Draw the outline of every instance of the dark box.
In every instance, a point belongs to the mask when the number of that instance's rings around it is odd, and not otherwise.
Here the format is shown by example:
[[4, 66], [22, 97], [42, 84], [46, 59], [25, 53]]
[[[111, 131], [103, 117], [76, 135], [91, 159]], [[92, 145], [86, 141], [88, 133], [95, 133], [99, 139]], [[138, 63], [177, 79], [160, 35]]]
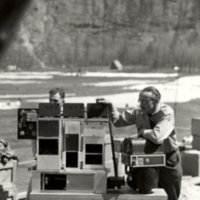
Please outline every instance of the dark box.
[[39, 139], [39, 155], [58, 155], [59, 153], [59, 143], [58, 139]]
[[65, 150], [68, 151], [79, 151], [79, 134], [66, 134], [65, 143], [66, 141], [65, 146]]
[[108, 118], [109, 116], [109, 106], [107, 104], [93, 103], [88, 103], [87, 106], [87, 117], [90, 118]]
[[66, 175], [58, 174], [41, 174], [41, 190], [66, 190], [67, 188], [67, 177]]
[[60, 117], [61, 115], [60, 104], [56, 103], [39, 103], [39, 116], [42, 117]]
[[58, 137], [59, 135], [59, 121], [57, 120], [39, 120], [38, 123], [38, 136], [47, 137]]
[[18, 120], [17, 124], [18, 128], [18, 139], [36, 139], [37, 137], [37, 125], [38, 109], [18, 109]]
[[78, 166], [78, 160], [79, 162], [78, 157], [78, 152], [66, 152], [66, 167], [69, 168], [77, 168]]
[[153, 143], [150, 141], [145, 139], [125, 138], [123, 142], [122, 143], [122, 152], [125, 153], [134, 155], [135, 154], [148, 154], [159, 153], [163, 153], [163, 144], [158, 145]]
[[82, 103], [65, 103], [64, 105], [63, 116], [67, 118], [73, 117], [84, 118], [84, 104]]

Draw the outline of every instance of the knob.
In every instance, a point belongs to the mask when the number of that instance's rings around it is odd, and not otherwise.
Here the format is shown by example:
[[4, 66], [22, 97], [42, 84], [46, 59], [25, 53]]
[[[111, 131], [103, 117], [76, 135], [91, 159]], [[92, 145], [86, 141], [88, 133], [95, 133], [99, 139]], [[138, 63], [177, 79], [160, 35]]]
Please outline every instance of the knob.
[[149, 163], [150, 159], [149, 161], [149, 158], [146, 158], [145, 162], [146, 160], [146, 163]]
[[134, 161], [136, 160], [132, 161], [132, 166], [136, 166], [136, 161]]

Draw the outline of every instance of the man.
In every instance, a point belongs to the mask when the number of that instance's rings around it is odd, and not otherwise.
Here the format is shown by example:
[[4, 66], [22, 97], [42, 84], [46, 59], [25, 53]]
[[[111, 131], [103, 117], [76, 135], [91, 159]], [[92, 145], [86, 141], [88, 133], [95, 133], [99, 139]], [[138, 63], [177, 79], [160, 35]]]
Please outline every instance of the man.
[[174, 119], [174, 113], [171, 107], [165, 104], [161, 103], [160, 104], [161, 94], [155, 87], [152, 86], [144, 88], [140, 93], [139, 96], [139, 106], [134, 108], [131, 110], [124, 111], [121, 115], [112, 103], [104, 99], [97, 99], [98, 103], [103, 103], [110, 104], [111, 116], [113, 123], [116, 127], [121, 127], [135, 124], [138, 130], [138, 137], [143, 137], [141, 138], [147, 139], [156, 144], [160, 144], [163, 143], [164, 147], [164, 152], [166, 155], [166, 167], [159, 167], [159, 181], [162, 186], [166, 192], [169, 200], [178, 200], [180, 194], [182, 174], [181, 159], [180, 153], [178, 147], [178, 143], [176, 137], [176, 133]]
[[65, 99], [65, 92], [60, 88], [54, 88], [50, 90], [49, 93], [49, 102], [52, 103], [59, 103], [61, 108], [61, 112], [63, 112], [63, 106]]

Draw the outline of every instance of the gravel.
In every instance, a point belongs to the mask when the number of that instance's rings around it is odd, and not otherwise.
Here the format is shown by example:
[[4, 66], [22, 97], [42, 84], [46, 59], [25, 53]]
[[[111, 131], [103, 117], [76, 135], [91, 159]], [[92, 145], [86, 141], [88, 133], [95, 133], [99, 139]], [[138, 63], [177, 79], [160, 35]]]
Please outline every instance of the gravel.
[[200, 186], [196, 185], [190, 183], [185, 180], [183, 180], [182, 183], [181, 194], [179, 200], [199, 200], [200, 198]]

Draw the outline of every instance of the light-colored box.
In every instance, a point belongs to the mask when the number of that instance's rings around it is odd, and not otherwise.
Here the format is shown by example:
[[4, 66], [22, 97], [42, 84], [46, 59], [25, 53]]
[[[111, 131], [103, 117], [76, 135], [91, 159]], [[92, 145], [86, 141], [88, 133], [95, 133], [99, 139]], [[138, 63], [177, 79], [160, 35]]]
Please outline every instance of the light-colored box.
[[94, 190], [94, 174], [83, 174], [79, 173], [81, 174], [68, 174], [67, 177], [67, 191], [77, 193], [82, 191], [87, 192], [93, 192]]
[[[112, 150], [110, 138], [110, 135], [106, 135], [105, 140], [105, 166], [108, 170], [109, 168], [108, 176], [115, 176], [113, 160]], [[125, 174], [124, 164], [122, 164], [121, 159], [120, 147], [121, 143], [121, 139], [119, 138], [115, 139], [114, 140], [114, 149], [115, 159], [117, 167], [117, 170], [118, 176], [124, 176]]]
[[192, 148], [196, 150], [200, 150], [200, 136], [193, 135]]
[[124, 138], [115, 138], [114, 141], [114, 148], [115, 152], [119, 152], [120, 154], [121, 150], [122, 143], [124, 140]]
[[196, 150], [189, 150], [185, 151], [182, 151], [181, 153], [182, 161], [183, 175], [200, 176], [200, 151]]
[[81, 123], [78, 121], [65, 121], [65, 132], [66, 134], [71, 133], [75, 133], [80, 134], [81, 128]]
[[[78, 170], [80, 171], [54, 172], [45, 172], [33, 171], [32, 174], [31, 192], [40, 192], [44, 193], [45, 191], [48, 192], [61, 193], [77, 193], [81, 192], [88, 193], [98, 193], [102, 194], [106, 193], [107, 189], [107, 171], [105, 170]], [[42, 180], [42, 174], [67, 175], [66, 176], [66, 188], [62, 190], [45, 190], [42, 186], [44, 180]]]
[[191, 126], [192, 131], [192, 135], [195, 136], [199, 136], [200, 138], [200, 117], [196, 117], [198, 118], [192, 118], [192, 126], [191, 124], [192, 128]]
[[105, 194], [107, 191], [107, 171], [105, 170], [96, 170], [94, 174], [94, 193], [101, 194]]
[[38, 156], [37, 165], [37, 170], [60, 170], [61, 168], [61, 158], [60, 154], [58, 155], [42, 155]]

